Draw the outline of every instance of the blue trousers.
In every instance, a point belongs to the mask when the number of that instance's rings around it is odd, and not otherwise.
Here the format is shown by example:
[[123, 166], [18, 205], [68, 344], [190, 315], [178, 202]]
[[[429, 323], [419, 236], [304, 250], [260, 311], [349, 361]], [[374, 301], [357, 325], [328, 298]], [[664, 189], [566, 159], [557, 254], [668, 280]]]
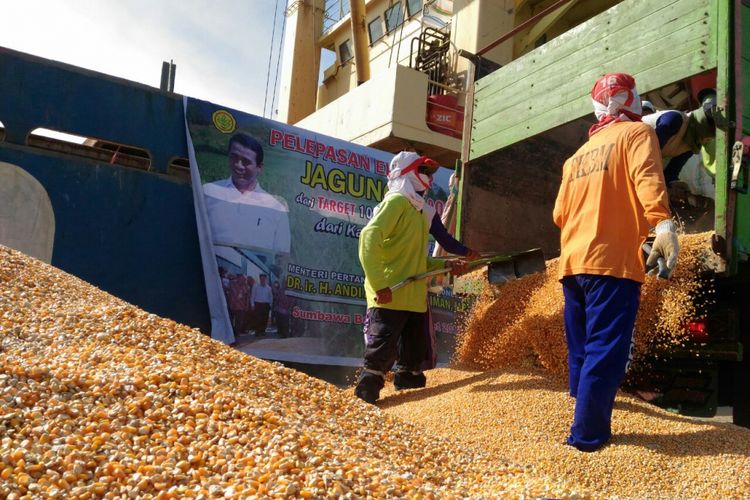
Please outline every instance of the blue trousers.
[[576, 400], [574, 419], [567, 442], [581, 451], [594, 451], [606, 443], [611, 437], [611, 417], [616, 393], [623, 380], [632, 351], [632, 338], [640, 296], [640, 283], [627, 279], [596, 275], [576, 275], [563, 278], [562, 282], [565, 301], [564, 318], [569, 367], [569, 392]]

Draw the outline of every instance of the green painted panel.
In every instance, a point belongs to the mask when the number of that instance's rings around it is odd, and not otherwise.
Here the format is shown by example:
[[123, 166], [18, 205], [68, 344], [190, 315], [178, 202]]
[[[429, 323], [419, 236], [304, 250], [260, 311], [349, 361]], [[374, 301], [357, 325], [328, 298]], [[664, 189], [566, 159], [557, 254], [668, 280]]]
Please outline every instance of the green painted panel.
[[596, 78], [609, 71], [624, 71], [635, 75], [640, 92], [652, 90], [716, 66], [715, 22], [708, 22], [714, 0], [627, 0], [477, 82], [474, 104], [470, 159], [475, 159], [485, 154], [586, 115], [592, 110], [588, 93]]
[[[586, 85], [577, 99], [567, 100], [555, 107], [548, 103], [545, 110], [545, 106], [538, 106], [542, 110], [535, 115], [527, 116], [525, 120], [515, 126], [490, 135], [481, 139], [476, 139], [473, 130], [470, 158], [474, 159], [557, 126], [589, 114], [593, 115], [593, 110], [589, 93], [590, 88]], [[637, 84], [646, 91], [663, 86], [674, 81], [665, 75], [672, 75], [679, 72], [682, 68], [695, 64], [696, 60], [702, 60], [702, 55], [692, 52], [668, 61], [664, 64], [647, 69], [634, 75], [638, 82], [658, 82], [654, 86]], [[593, 82], [596, 77], [590, 77], [587, 81]], [[663, 78], [669, 80], [659, 80]]]
[[[662, 59], [667, 51], [675, 48], [674, 32], [681, 38], [691, 35], [677, 32], [696, 23], [700, 34], [707, 34], [707, 26], [703, 23], [708, 15], [706, 9], [695, 9], [694, 0], [662, 0], [662, 2], [646, 2], [652, 7], [666, 1], [670, 4], [656, 12], [629, 10], [619, 16], [620, 5], [581, 25], [587, 28], [583, 33], [579, 33], [577, 28], [557, 38], [476, 83], [476, 96], [482, 98], [484, 103], [493, 96], [502, 101], [499, 106], [492, 104], [499, 109], [523, 101], [526, 94], [543, 94], [569, 84], [569, 78], [578, 76], [589, 70], [595, 70], [615, 57], [632, 55], [635, 50], [645, 47], [646, 51], [641, 57]], [[481, 108], [473, 115], [480, 120], [493, 113]], [[671, 20], [656, 27], [651, 16], [658, 16], [658, 20], [667, 19]], [[696, 0], [704, 4], [709, 0]], [[635, 0], [624, 3], [626, 7]], [[644, 0], [636, 0], [637, 4]]]
[[[716, 174], [714, 179], [715, 187], [715, 200], [714, 231], [716, 235], [729, 241], [731, 237], [730, 222], [732, 215], [730, 201], [729, 181], [730, 163], [730, 149], [734, 141], [733, 133], [729, 136], [729, 130], [717, 128], [716, 135]], [[729, 100], [734, 97], [730, 89], [732, 61], [729, 60], [733, 38], [728, 29], [719, 29], [717, 33], [717, 51], [718, 55], [717, 76], [717, 102], [719, 106], [724, 107], [728, 116], [732, 116]], [[731, 25], [730, 4], [728, 0], [719, 0], [716, 13], [716, 25], [727, 28]], [[728, 269], [731, 273], [732, 263], [737, 261], [729, 257]]]
[[743, 132], [750, 135], [750, 8], [743, 3], [741, 11], [741, 55], [742, 67], [741, 88], [743, 108]]
[[[742, 63], [740, 80], [742, 88], [736, 90], [741, 93], [742, 103], [742, 127], [745, 135], [750, 135], [750, 7], [743, 2], [741, 9], [741, 59]], [[750, 257], [750, 194], [739, 194], [736, 201], [735, 224], [735, 238], [737, 250], [740, 254], [741, 259]]]
[[[678, 31], [659, 37], [641, 37], [638, 41], [640, 45], [631, 45], [628, 51], [624, 53], [611, 50], [600, 50], [606, 61], [590, 56], [591, 51], [579, 51], [574, 58], [569, 58], [534, 74], [531, 78], [524, 78], [523, 83], [513, 83], [507, 88], [487, 97], [486, 92], [477, 94], [479, 105], [474, 115], [474, 125], [490, 132], [494, 129], [498, 131], [510, 128], [541, 109], [546, 109], [550, 102], [555, 104], [566, 98], [574, 100], [588, 95], [596, 78], [609, 71], [627, 72], [636, 76], [639, 90], [647, 91], [649, 86], [661, 81], [668, 83], [675, 82], [675, 74], [664, 71], [661, 77], [646, 79], [640, 74], [650, 69], [657, 68], [687, 54], [691, 56], [690, 68], [676, 68], [679, 73], [692, 70], [694, 74], [703, 70], [710, 62], [704, 46], [708, 39], [708, 28], [701, 22], [707, 18], [701, 11], [694, 22]], [[679, 43], [674, 45], [675, 39], [679, 39]], [[530, 100], [524, 96], [535, 96]], [[486, 110], [496, 110], [492, 114]], [[477, 140], [483, 137], [480, 133]]]

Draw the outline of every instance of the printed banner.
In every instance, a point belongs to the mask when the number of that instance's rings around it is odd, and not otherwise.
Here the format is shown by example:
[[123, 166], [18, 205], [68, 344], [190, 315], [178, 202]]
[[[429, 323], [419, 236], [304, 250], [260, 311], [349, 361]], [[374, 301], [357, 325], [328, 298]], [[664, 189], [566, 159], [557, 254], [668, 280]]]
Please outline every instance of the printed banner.
[[[358, 237], [386, 191], [388, 166], [393, 154], [372, 149], [195, 99], [185, 97], [185, 112], [196, 213], [214, 338], [230, 344], [247, 345], [272, 353], [292, 353], [298, 359], [326, 356], [362, 358], [362, 325], [366, 308], [363, 273], [358, 258]], [[440, 215], [445, 202], [450, 169], [440, 169], [427, 199]], [[451, 322], [441, 315], [438, 332], [450, 334]], [[448, 300], [442, 301], [449, 311], [456, 306]]]

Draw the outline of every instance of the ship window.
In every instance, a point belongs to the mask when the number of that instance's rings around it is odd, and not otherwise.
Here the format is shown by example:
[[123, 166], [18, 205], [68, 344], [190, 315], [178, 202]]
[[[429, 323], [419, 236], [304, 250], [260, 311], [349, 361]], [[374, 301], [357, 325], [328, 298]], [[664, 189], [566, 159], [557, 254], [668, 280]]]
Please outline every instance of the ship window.
[[339, 46], [339, 52], [340, 60], [342, 64], [348, 61], [353, 58], [352, 49], [352, 43], [350, 39], [349, 38]]
[[58, 131], [41, 128], [37, 128], [30, 133], [27, 138], [27, 144], [32, 147], [92, 159], [98, 162], [113, 164], [144, 170], [150, 170], [151, 161], [149, 153], [144, 149], [134, 146], [121, 144], [94, 138], [87, 138]]
[[177, 157], [172, 159], [168, 165], [167, 174], [185, 180], [189, 182], [191, 180], [191, 176], [189, 160], [183, 157]]
[[389, 34], [404, 22], [404, 17], [401, 3], [397, 3], [385, 11], [386, 30]]
[[417, 14], [421, 12], [423, 3], [422, 0], [407, 0], [407, 9], [409, 17], [415, 16]]
[[370, 43], [373, 44], [384, 36], [382, 21], [381, 17], [378, 17], [372, 21], [368, 24], [368, 28], [370, 40]]
[[36, 128], [31, 134], [38, 136], [57, 140], [63, 142], [71, 143], [80, 145], [84, 143], [88, 138], [71, 134], [48, 129], [42, 128]]

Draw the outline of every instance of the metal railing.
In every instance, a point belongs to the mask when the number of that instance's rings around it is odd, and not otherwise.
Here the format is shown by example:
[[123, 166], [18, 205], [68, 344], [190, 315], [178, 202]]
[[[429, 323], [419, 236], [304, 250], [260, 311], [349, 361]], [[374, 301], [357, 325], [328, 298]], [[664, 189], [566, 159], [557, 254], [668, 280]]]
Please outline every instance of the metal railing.
[[326, 0], [325, 5], [323, 25], [323, 33], [328, 32], [333, 26], [350, 13], [350, 0]]
[[[450, 32], [424, 26], [418, 37], [411, 39], [410, 56], [409, 66], [428, 75], [429, 80], [445, 84], [449, 77], [453, 73], [450, 61]], [[440, 86], [429, 85], [428, 91], [430, 95], [443, 93]]]

